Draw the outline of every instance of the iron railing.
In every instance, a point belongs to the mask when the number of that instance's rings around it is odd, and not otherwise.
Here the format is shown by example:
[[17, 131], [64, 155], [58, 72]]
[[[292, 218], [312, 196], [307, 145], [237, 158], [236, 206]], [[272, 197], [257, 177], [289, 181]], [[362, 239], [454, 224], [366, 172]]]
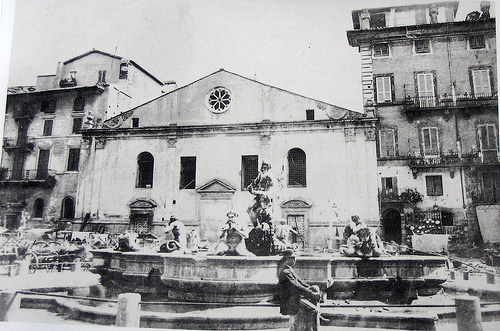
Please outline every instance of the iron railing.
[[0, 180], [7, 181], [22, 181], [41, 180], [45, 180], [49, 177], [55, 175], [56, 171], [51, 169], [36, 169], [24, 170], [20, 172], [16, 172], [10, 169], [4, 169], [6, 168], [0, 170]]
[[439, 155], [428, 157], [421, 156], [419, 157], [412, 156], [407, 158], [407, 164], [410, 168], [450, 166], [491, 164], [495, 164], [499, 163], [498, 158], [498, 153], [496, 152], [487, 151], [487, 153], [479, 152], [467, 153], [460, 155], [458, 153], [454, 153], [446, 155]]
[[496, 94], [477, 94], [473, 96], [465, 94], [454, 97], [448, 95], [436, 96], [407, 96], [404, 101], [404, 105], [407, 110], [417, 109], [440, 108], [465, 108], [491, 106], [497, 106], [498, 102]]

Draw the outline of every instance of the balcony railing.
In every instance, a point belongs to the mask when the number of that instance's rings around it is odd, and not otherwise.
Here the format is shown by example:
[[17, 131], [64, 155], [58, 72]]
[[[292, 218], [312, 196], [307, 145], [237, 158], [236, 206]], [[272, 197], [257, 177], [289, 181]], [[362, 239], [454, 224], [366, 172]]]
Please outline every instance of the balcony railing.
[[438, 108], [469, 108], [473, 107], [496, 106], [498, 103], [496, 94], [493, 95], [491, 94], [477, 94], [473, 96], [465, 94], [454, 97], [448, 95], [436, 96], [427, 96], [423, 97], [421, 96], [415, 97], [407, 96], [404, 101], [404, 105], [406, 110]]
[[11, 170], [3, 168], [4, 169], [0, 169], [0, 180], [5, 181], [44, 181], [51, 177], [55, 175], [56, 171], [51, 169], [43, 170], [34, 169], [28, 170], [24, 170], [18, 173]]
[[425, 168], [432, 167], [455, 166], [459, 166], [489, 164], [497, 164], [499, 163], [496, 151], [494, 157], [489, 150], [488, 153], [476, 152], [463, 154], [460, 156], [456, 153], [446, 155], [442, 155], [434, 157], [419, 157], [411, 156], [413, 157], [408, 157], [407, 161], [410, 168]]

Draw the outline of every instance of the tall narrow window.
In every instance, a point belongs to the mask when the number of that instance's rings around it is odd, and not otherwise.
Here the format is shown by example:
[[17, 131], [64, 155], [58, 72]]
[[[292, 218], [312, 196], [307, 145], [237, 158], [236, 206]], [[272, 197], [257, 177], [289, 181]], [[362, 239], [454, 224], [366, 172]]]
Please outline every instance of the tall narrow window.
[[500, 176], [499, 172], [483, 172], [481, 177], [482, 185], [483, 201], [481, 202], [488, 203], [496, 203], [500, 202]]
[[82, 128], [83, 118], [81, 117], [75, 117], [77, 118], [73, 118], [73, 122], [72, 131], [73, 134], [78, 134]]
[[432, 73], [418, 73], [416, 79], [417, 77], [417, 83], [419, 102], [420, 107], [434, 107], [435, 105], [434, 77]]
[[288, 153], [288, 163], [289, 169], [288, 184], [289, 186], [306, 187], [306, 155], [304, 151], [298, 148], [293, 148]]
[[256, 155], [245, 155], [243, 156], [242, 157], [242, 172], [241, 170], [242, 178], [242, 190], [246, 190], [247, 188], [257, 176], [259, 172], [258, 165], [258, 156]]
[[315, 118], [315, 116], [314, 109], [307, 109], [306, 112], [306, 120], [314, 120]]
[[442, 196], [443, 194], [442, 176], [438, 175], [434, 176], [425, 176], [426, 180], [426, 184], [427, 194], [429, 196]]
[[128, 63], [121, 63], [120, 66], [119, 79], [127, 79], [128, 77]]
[[106, 83], [106, 70], [101, 70], [99, 71], [98, 72], [98, 83]]
[[480, 147], [481, 151], [497, 151], [498, 147], [497, 145], [497, 141], [496, 126], [493, 124], [487, 124], [485, 125], [479, 125], [478, 127], [478, 131], [480, 143]]
[[49, 165], [49, 161], [50, 151], [49, 149], [43, 150], [41, 149], [39, 152], [38, 164], [36, 176], [37, 179], [46, 179], [48, 175]]
[[429, 156], [438, 155], [439, 153], [439, 146], [438, 129], [435, 127], [432, 127], [428, 128], [422, 128], [422, 143], [424, 155]]
[[70, 148], [69, 151], [68, 158], [67, 171], [78, 171], [79, 169], [80, 149], [78, 148]]
[[380, 157], [394, 157], [395, 155], [395, 130], [391, 129], [385, 129], [379, 131], [379, 139], [380, 149], [379, 153]]
[[393, 101], [392, 90], [392, 77], [390, 76], [379, 76], [381, 77], [376, 77], [375, 83], [376, 87], [376, 102], [379, 103], [389, 103]]
[[73, 198], [71, 197], [65, 197], [63, 200], [62, 204], [61, 217], [65, 219], [73, 219], [75, 216], [75, 202]]
[[196, 183], [196, 157], [181, 157], [181, 162], [180, 185], [180, 189], [195, 189]]
[[491, 85], [490, 74], [489, 69], [475, 69], [471, 70], [473, 93], [475, 98], [490, 97], [492, 93], [491, 90]]
[[44, 123], [43, 132], [43, 136], [51, 136], [52, 134], [53, 124], [53, 120], [45, 120]]
[[73, 110], [75, 112], [83, 112], [85, 107], [85, 97], [83, 96], [77, 96], [74, 101]]
[[382, 180], [382, 195], [385, 196], [394, 196], [398, 195], [397, 182], [397, 177], [383, 177]]
[[139, 154], [137, 159], [138, 167], [136, 187], [141, 188], [151, 188], [153, 185], [154, 158], [153, 155], [147, 152], [143, 152]]
[[41, 218], [43, 217], [44, 207], [44, 200], [41, 198], [37, 198], [39, 199], [36, 199], [33, 205], [33, 218]]

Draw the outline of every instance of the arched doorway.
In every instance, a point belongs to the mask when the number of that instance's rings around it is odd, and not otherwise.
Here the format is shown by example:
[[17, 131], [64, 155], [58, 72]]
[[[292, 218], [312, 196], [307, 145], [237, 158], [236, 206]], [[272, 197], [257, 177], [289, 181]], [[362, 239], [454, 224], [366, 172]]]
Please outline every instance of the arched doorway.
[[395, 209], [388, 209], [383, 212], [382, 219], [382, 240], [389, 242], [393, 241], [401, 245], [402, 239], [402, 233], [401, 216], [399, 211]]

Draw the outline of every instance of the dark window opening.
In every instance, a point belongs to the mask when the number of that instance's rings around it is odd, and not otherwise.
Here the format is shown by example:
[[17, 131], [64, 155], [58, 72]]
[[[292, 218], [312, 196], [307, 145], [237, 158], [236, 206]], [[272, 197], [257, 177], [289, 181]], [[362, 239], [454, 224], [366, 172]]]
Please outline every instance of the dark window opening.
[[374, 45], [373, 50], [374, 57], [375, 56], [388, 56], [389, 54], [389, 47], [387, 43], [382, 43]]
[[73, 111], [76, 112], [80, 112], [84, 111], [85, 105], [85, 97], [81, 96], [77, 96], [74, 101]]
[[315, 118], [315, 116], [314, 109], [307, 109], [306, 112], [306, 120], [314, 120]]
[[426, 181], [427, 195], [430, 196], [441, 196], [443, 195], [442, 176], [438, 175], [434, 176], [426, 176]]
[[38, 165], [37, 169], [36, 178], [39, 179], [46, 179], [48, 175], [49, 164], [50, 150], [48, 149], [46, 150], [40, 150], [39, 153]]
[[442, 211], [441, 216], [442, 226], [452, 226], [454, 225], [453, 214], [450, 212]]
[[44, 206], [44, 202], [42, 198], [39, 198], [35, 200], [33, 207], [33, 217], [36, 218], [42, 218], [43, 216]]
[[180, 189], [195, 189], [196, 181], [196, 157], [181, 157], [181, 162], [180, 185]]
[[83, 118], [79, 117], [77, 118], [73, 118], [73, 122], [72, 133], [74, 134], [78, 134], [82, 128]]
[[120, 66], [119, 79], [127, 79], [128, 77], [128, 63], [121, 63]]
[[53, 125], [53, 120], [45, 120], [44, 123], [43, 132], [43, 136], [50, 136], [52, 135]]
[[62, 208], [61, 217], [65, 219], [73, 219], [75, 216], [75, 203], [73, 198], [71, 197], [65, 197], [63, 200], [62, 204]]
[[303, 150], [298, 148], [294, 148], [289, 151], [288, 156], [289, 174], [288, 181], [288, 185], [302, 187], [306, 187], [306, 155]]
[[105, 83], [106, 81], [106, 70], [102, 70], [98, 71], [98, 83]]
[[44, 113], [55, 113], [56, 105], [56, 100], [50, 99], [52, 100], [42, 100], [41, 103], [40, 111]]
[[132, 127], [134, 128], [138, 128], [139, 126], [139, 118], [132, 118]]
[[68, 160], [67, 171], [78, 171], [80, 154], [80, 149], [78, 148], [71, 148], [70, 150], [69, 148]]
[[383, 177], [382, 180], [382, 195], [385, 196], [394, 196], [398, 195], [397, 184], [397, 178], [395, 177]]
[[246, 156], [242, 156], [242, 190], [246, 190], [247, 188], [258, 175], [259, 171], [258, 166], [258, 156], [256, 155], [244, 155]]
[[470, 49], [481, 49], [486, 48], [485, 37], [481, 35], [477, 35], [479, 36], [473, 36], [469, 37], [469, 43]]
[[136, 187], [141, 188], [152, 188], [153, 184], [154, 159], [153, 155], [147, 152], [143, 152], [139, 154], [137, 162], [138, 164], [138, 169], [137, 182]]
[[419, 54], [422, 53], [430, 53], [430, 41], [426, 39], [422, 40], [416, 40], [415, 43], [415, 53]]
[[496, 203], [500, 202], [500, 174], [497, 172], [484, 172], [481, 177], [482, 183], [482, 192], [483, 197], [482, 202], [487, 203]]

